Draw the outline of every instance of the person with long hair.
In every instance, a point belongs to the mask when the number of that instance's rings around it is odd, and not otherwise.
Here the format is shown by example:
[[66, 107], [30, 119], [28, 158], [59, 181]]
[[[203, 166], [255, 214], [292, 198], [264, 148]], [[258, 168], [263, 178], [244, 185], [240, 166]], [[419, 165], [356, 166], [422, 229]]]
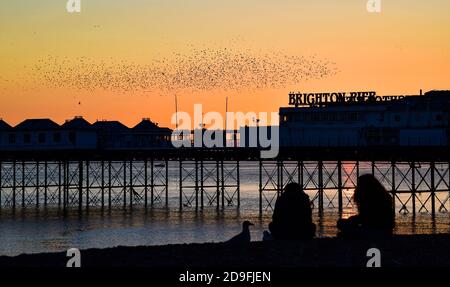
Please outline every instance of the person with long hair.
[[349, 238], [362, 238], [385, 237], [392, 235], [395, 223], [395, 218], [393, 206], [393, 201], [391, 196], [381, 183], [371, 174], [365, 174], [358, 178], [353, 198], [359, 213], [346, 219], [340, 219], [337, 224], [339, 230], [338, 237]]
[[309, 197], [303, 190], [301, 186], [297, 183], [292, 182], [286, 185], [283, 192], [276, 201], [271, 223], [269, 225], [270, 234], [272, 239], [277, 240], [301, 240], [314, 238], [316, 227], [312, 220], [312, 211]]

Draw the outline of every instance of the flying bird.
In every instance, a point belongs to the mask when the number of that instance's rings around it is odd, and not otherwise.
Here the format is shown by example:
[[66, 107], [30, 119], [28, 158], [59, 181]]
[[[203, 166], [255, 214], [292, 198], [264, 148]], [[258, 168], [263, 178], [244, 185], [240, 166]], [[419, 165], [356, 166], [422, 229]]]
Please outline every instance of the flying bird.
[[312, 79], [320, 79], [332, 76], [338, 72], [334, 62], [314, 56], [306, 56], [290, 55], [280, 51], [268, 51], [264, 52], [241, 49], [225, 48], [191, 48], [183, 53], [174, 53], [166, 57], [161, 57], [148, 63], [137, 63], [111, 58], [96, 59], [85, 57], [72, 58], [51, 56], [39, 60], [32, 68], [32, 73], [38, 82], [53, 87], [66, 87], [76, 90], [92, 92], [98, 90], [114, 91], [119, 93], [150, 92], [162, 95], [167, 95], [180, 92], [239, 91], [257, 91], [263, 89], [281, 88]]

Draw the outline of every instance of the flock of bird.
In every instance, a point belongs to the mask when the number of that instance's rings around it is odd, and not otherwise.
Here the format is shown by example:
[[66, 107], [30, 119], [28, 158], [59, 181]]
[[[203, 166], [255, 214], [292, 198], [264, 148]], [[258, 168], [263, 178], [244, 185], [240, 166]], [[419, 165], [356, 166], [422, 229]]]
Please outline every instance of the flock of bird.
[[222, 48], [218, 49], [206, 48], [204, 49], [191, 49], [184, 53], [175, 53], [169, 57], [161, 58], [146, 64], [139, 64], [111, 58], [107, 59], [94, 59], [86, 57], [75, 58], [48, 56], [38, 61], [32, 68], [32, 73], [38, 82], [48, 86], [69, 88], [86, 91], [94, 91], [98, 89], [128, 93], [138, 92], [168, 94], [187, 90], [191, 92], [206, 91], [230, 91], [255, 90], [271, 88], [281, 88], [307, 80], [324, 78], [337, 73], [336, 65], [326, 59], [321, 59], [315, 56], [294, 56], [279, 52], [259, 52]]

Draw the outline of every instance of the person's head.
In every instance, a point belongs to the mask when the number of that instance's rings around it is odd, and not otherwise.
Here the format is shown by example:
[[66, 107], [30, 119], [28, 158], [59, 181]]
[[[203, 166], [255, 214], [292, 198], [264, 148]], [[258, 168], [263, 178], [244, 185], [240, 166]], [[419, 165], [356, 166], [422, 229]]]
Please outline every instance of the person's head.
[[370, 213], [371, 211], [384, 212], [386, 209], [391, 208], [391, 196], [381, 183], [371, 174], [366, 174], [358, 177], [357, 184], [353, 197], [353, 199], [357, 206], [358, 210], [360, 214], [365, 213]]
[[294, 182], [289, 182], [284, 188], [284, 193], [289, 194], [296, 194], [294, 193], [304, 194], [303, 189], [298, 183]]
[[285, 201], [292, 201], [293, 203], [300, 204], [299, 208], [303, 210], [307, 213], [311, 213], [311, 205], [309, 197], [303, 190], [302, 186], [295, 182], [291, 182], [286, 185], [284, 189], [284, 192], [282, 196], [287, 200]]

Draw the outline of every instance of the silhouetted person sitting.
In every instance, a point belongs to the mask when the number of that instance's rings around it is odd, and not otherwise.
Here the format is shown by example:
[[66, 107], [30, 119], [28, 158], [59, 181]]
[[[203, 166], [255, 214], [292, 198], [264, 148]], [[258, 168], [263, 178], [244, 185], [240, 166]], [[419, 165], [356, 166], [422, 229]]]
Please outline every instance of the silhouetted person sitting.
[[353, 198], [358, 210], [358, 215], [352, 216], [347, 219], [341, 219], [337, 222], [337, 226], [340, 231], [337, 237], [350, 238], [371, 238], [388, 237], [392, 235], [395, 222], [393, 204], [391, 196], [381, 183], [371, 174], [359, 176]]
[[290, 183], [286, 185], [283, 193], [279, 197], [276, 202], [274, 212], [272, 217], [272, 221], [269, 225], [269, 229], [273, 240], [295, 240], [310, 239], [314, 237], [316, 227], [314, 223], [312, 223], [312, 214], [309, 196], [303, 192], [302, 187], [296, 183]]

